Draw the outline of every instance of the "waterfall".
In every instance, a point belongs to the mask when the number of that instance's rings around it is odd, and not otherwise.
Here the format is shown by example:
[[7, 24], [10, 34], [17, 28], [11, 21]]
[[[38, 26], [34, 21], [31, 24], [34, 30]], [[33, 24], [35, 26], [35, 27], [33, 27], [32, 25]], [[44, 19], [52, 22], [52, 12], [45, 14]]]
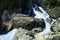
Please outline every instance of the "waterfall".
[[[48, 13], [46, 13], [46, 11], [44, 11], [44, 9], [42, 7], [38, 7], [41, 11], [37, 11], [37, 10], [35, 10], [37, 7], [34, 3], [35, 7], [32, 8], [33, 9], [34, 13], [36, 16], [34, 17], [36, 19], [36, 18], [39, 19], [40, 18], [44, 19], [46, 26], [45, 26], [46, 28], [43, 31], [38, 34], [43, 35], [47, 34], [48, 32], [50, 32], [50, 28], [52, 24], [57, 20], [52, 19], [53, 21], [51, 22], [51, 24], [49, 22], [46, 21], [47, 18], [49, 18], [49, 16]], [[4, 35], [0, 35], [0, 40], [12, 40], [13, 37], [15, 33], [17, 31], [17, 29], [14, 29], [12, 31], [7, 34]], [[35, 26], [38, 25], [36, 24]], [[31, 12], [29, 11], [29, 12]], [[41, 11], [43, 11], [41, 12]], [[29, 14], [30, 15], [30, 13]]]
[[57, 20], [52, 19], [53, 21], [52, 20], [51, 24], [45, 20], [48, 18], [49, 18], [48, 12], [47, 14], [45, 10], [44, 12], [44, 9], [42, 7], [38, 7], [42, 12], [34, 10], [37, 8], [33, 8], [33, 10], [36, 16], [34, 18], [40, 19], [38, 18], [40, 18], [44, 19], [46, 26], [45, 25], [46, 28], [41, 32], [37, 34], [44, 35], [46, 34], [51, 31], [50, 30], [51, 25]]

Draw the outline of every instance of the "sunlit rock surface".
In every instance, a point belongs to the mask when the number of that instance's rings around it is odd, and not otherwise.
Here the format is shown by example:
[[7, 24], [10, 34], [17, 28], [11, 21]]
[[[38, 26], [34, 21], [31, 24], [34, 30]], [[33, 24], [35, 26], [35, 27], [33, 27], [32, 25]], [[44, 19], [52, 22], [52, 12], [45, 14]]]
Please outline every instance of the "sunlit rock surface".
[[[40, 19], [37, 19], [37, 25], [36, 25], [36, 20], [33, 17], [29, 17], [28, 15], [24, 15], [24, 14], [12, 14], [12, 16], [11, 16], [11, 20], [7, 22], [3, 22], [3, 24], [2, 24], [1, 32], [3, 30], [8, 32], [14, 28], [18, 28], [20, 27], [27, 30], [32, 30], [35, 27], [35, 28], [38, 28], [37, 31], [42, 31], [45, 28], [45, 23], [44, 20], [41, 18]], [[42, 29], [42, 30], [39, 30], [39, 28]], [[35, 26], [36, 26], [36, 27]]]
[[33, 38], [28, 35], [25, 34], [29, 31], [21, 28], [20, 27], [15, 35], [14, 34], [13, 40], [33, 40], [35, 39], [31, 39]]
[[16, 34], [17, 29], [13, 29], [13, 30], [5, 34], [1, 35], [0, 36], [0, 40], [12, 40], [12, 37], [13, 39], [15, 32]]
[[15, 28], [21, 27], [25, 29], [30, 30], [33, 28], [34, 20], [34, 18], [32, 17], [30, 17], [26, 15], [20, 14], [16, 14], [16, 16], [14, 17], [12, 21], [13, 23], [14, 28], [17, 27]]
[[45, 40], [60, 40], [60, 32], [55, 33], [57, 32], [53, 33], [52, 33], [45, 35]]
[[49, 15], [50, 15], [51, 19], [52, 18], [58, 19], [56, 18], [60, 17], [60, 7], [55, 7], [55, 8], [47, 10]]

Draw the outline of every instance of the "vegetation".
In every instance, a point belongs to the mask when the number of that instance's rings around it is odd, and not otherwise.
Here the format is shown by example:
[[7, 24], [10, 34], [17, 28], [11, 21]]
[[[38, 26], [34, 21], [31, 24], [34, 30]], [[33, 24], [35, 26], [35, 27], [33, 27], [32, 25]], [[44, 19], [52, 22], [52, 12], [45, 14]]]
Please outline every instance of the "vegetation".
[[59, 6], [60, 6], [60, 0], [44, 0], [44, 5], [47, 9], [47, 6], [49, 8], [53, 8]]
[[[0, 0], [0, 20], [1, 20], [2, 13], [4, 9], [8, 9], [6, 10], [18, 8], [19, 6], [18, 0]], [[46, 9], [49, 8], [53, 8], [59, 6], [60, 6], [60, 0], [44, 0], [43, 3], [44, 1], [44, 6]], [[27, 4], [29, 0], [20, 0], [23, 1], [21, 3], [22, 7], [23, 5], [24, 7], [21, 8], [23, 8], [26, 6], [24, 5], [28, 5]], [[2, 22], [0, 22], [0, 23], [1, 23]]]

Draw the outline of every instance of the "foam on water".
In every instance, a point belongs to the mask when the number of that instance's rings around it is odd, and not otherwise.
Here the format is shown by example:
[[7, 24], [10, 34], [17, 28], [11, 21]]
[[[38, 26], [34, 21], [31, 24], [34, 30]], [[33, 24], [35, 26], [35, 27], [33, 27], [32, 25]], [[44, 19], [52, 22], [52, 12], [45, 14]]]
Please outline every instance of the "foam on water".
[[12, 40], [12, 39], [14, 35], [17, 30], [18, 29], [14, 29], [8, 33], [4, 35], [0, 35], [0, 40]]
[[41, 11], [36, 11], [34, 7], [33, 10], [36, 16], [33, 18], [39, 18], [37, 19], [42, 18], [45, 20], [50, 17], [49, 16], [40, 6], [39, 9], [44, 13], [39, 12]]
[[38, 8], [43, 12], [37, 11], [36, 11], [34, 7], [33, 10], [36, 16], [34, 18], [40, 19], [38, 18], [40, 18], [44, 19], [46, 26], [45, 27], [47, 28], [43, 29], [45, 30], [39, 33], [40, 35], [44, 35], [48, 33], [49, 31], [50, 33], [50, 29], [51, 25], [57, 20], [52, 19], [53, 21], [52, 20], [51, 24], [45, 20], [48, 18], [49, 18], [48, 12], [47, 14], [45, 10], [44, 12], [44, 9], [41, 7]]

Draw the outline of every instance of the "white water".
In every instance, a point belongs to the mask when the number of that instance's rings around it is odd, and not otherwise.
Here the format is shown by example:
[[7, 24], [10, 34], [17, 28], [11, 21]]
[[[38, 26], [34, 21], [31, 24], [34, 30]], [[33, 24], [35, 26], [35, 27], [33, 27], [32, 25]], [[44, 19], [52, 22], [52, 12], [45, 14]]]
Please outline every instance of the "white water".
[[50, 33], [50, 29], [51, 25], [57, 20], [52, 19], [53, 21], [52, 20], [51, 24], [45, 20], [48, 18], [49, 18], [48, 12], [47, 14], [45, 10], [44, 12], [44, 9], [41, 7], [38, 8], [43, 12], [37, 11], [36, 11], [34, 7], [33, 10], [36, 16], [33, 18], [38, 18], [36, 19], [43, 18], [44, 19], [46, 26], [45, 27], [47, 28], [43, 29], [45, 30], [39, 33], [40, 35], [44, 35], [48, 33], [49, 31]]
[[14, 35], [17, 30], [18, 29], [14, 29], [8, 33], [4, 35], [0, 35], [0, 40], [12, 40], [12, 39]]

